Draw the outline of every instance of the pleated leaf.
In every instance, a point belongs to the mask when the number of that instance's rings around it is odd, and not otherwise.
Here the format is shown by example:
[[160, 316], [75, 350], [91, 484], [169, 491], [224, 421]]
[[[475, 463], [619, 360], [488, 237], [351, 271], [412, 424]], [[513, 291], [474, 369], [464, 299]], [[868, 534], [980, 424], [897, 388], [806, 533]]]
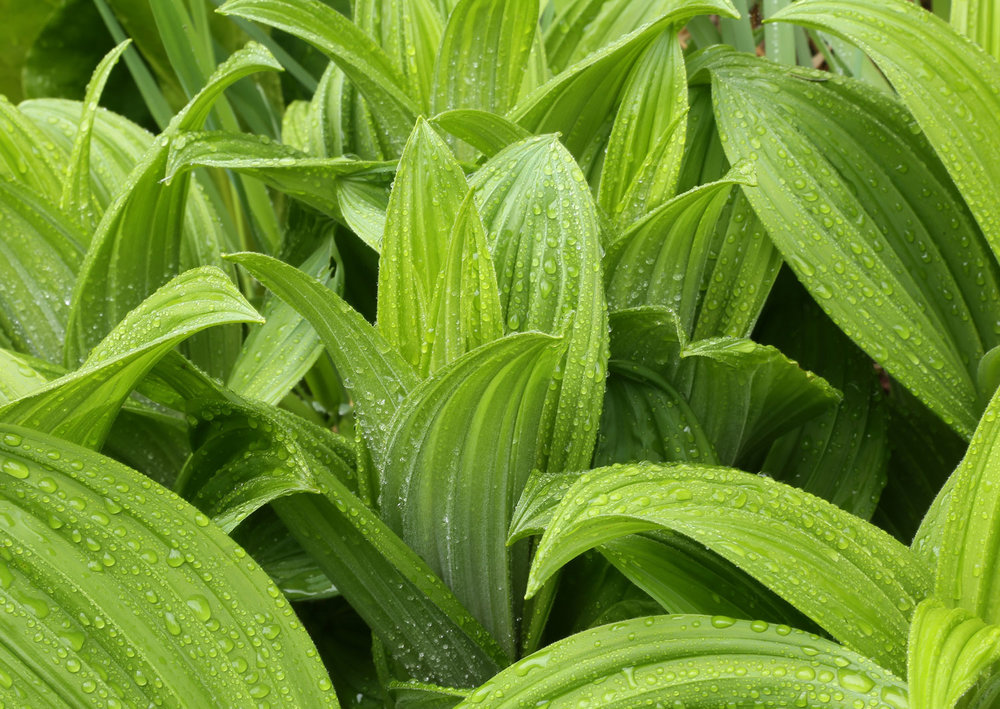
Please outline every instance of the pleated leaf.
[[420, 118], [404, 149], [390, 196], [379, 263], [377, 327], [381, 335], [424, 377], [428, 373], [429, 357], [424, 353], [436, 315], [433, 302], [438, 283], [448, 258], [452, 233], [461, 205], [469, 190], [463, 171], [446, 143], [425, 120]]
[[983, 353], [997, 343], [996, 307], [1000, 300], [999, 276], [987, 246], [939, 163], [900, 103], [862, 83], [830, 75], [785, 68], [721, 50], [710, 61], [717, 121], [730, 160], [749, 159], [756, 168], [759, 186], [744, 190], [785, 260], [832, 319], [870, 355], [963, 435], [971, 434], [980, 409], [974, 374]]
[[308, 635], [277, 588], [246, 553], [193, 507], [139, 473], [99, 454], [36, 431], [2, 424], [0, 440], [0, 534], [5, 548], [0, 563], [0, 588], [7, 610], [0, 619], [2, 677], [0, 701], [15, 706], [88, 707], [165, 705], [244, 706], [264, 701], [291, 707], [338, 707], [331, 682]]
[[459, 707], [498, 709], [545, 705], [628, 707], [646, 704], [702, 709], [733, 706], [785, 707], [812, 697], [822, 698], [824, 706], [841, 709], [863, 706], [875, 709], [900, 709], [906, 706], [906, 687], [896, 676], [867, 659], [817, 635], [761, 621], [738, 621], [723, 616], [678, 615], [637, 618], [588, 630], [559, 641], [517, 662], [471, 694]]
[[527, 67], [527, 60], [537, 31], [539, 4], [534, 0], [460, 0], [448, 19], [434, 69], [432, 112], [437, 113], [450, 109], [476, 109], [502, 115], [515, 104]]
[[[716, 552], [770, 588], [849, 647], [900, 673], [905, 669], [905, 641], [910, 613], [929, 591], [930, 574], [909, 550], [880, 530], [818, 498], [775, 481], [730, 469], [684, 464], [662, 465], [641, 464], [601, 468], [585, 474], [565, 492], [546, 527], [532, 566], [527, 592], [534, 593], [560, 566], [584, 550], [630, 533], [658, 529], [680, 532]], [[514, 535], [527, 530], [514, 528]]]
[[950, 609], [936, 599], [927, 599], [919, 604], [914, 615], [910, 633], [908, 668], [910, 683], [910, 706], [914, 709], [951, 709], [966, 692], [1000, 660], [1000, 627], [986, 624], [980, 619], [959, 608]]
[[6, 96], [0, 96], [0, 118], [3, 122], [3, 129], [0, 133], [0, 174], [22, 183], [33, 191], [45, 196], [53, 202], [58, 202], [62, 189], [63, 174], [60, 165], [60, 155], [53, 153], [43, 131], [26, 118], [23, 113], [8, 100]]
[[334, 61], [364, 97], [388, 143], [396, 154], [400, 153], [420, 110], [413, 91], [390, 57], [361, 29], [341, 14], [317, 0], [230, 0], [219, 9], [221, 13], [263, 23], [294, 35], [318, 48]]
[[524, 129], [501, 116], [484, 111], [472, 109], [454, 109], [439, 113], [430, 120], [433, 125], [472, 146], [487, 157], [492, 157], [508, 146], [528, 138], [530, 134]]
[[950, 23], [953, 28], [971, 39], [996, 59], [1000, 59], [1000, 17], [997, 13], [997, 7], [987, 0], [954, 0], [951, 5]]
[[404, 401], [391, 425], [391, 433], [382, 468], [385, 484], [380, 502], [384, 519], [444, 580], [470, 612], [492, 633], [511, 659], [515, 655], [516, 628], [527, 562], [525, 546], [510, 550], [504, 545], [511, 513], [531, 470], [538, 466], [553, 432], [553, 413], [549, 399], [550, 383], [564, 354], [564, 345], [554, 337], [527, 333], [505, 338], [470, 352], [428, 379]]
[[45, 387], [0, 409], [0, 420], [32, 428], [87, 447], [99, 448], [121, 406], [135, 387], [156, 363], [178, 344], [195, 333], [212, 326], [249, 322], [260, 322], [260, 317], [244, 299], [225, 275], [215, 267], [202, 267], [177, 276], [140, 304], [95, 348], [79, 369], [53, 381]]

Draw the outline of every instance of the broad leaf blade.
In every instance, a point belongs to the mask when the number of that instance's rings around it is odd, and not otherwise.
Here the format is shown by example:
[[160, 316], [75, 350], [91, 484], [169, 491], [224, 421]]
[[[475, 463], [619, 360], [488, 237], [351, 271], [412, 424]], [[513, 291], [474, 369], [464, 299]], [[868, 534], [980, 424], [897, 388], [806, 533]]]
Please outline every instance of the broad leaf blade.
[[93, 448], [99, 448], [122, 404], [139, 382], [159, 360], [181, 342], [195, 333], [211, 326], [260, 321], [260, 317], [242, 297], [225, 275], [213, 266], [189, 271], [175, 278], [148, 298], [134, 310], [97, 346], [79, 369], [58, 379], [41, 389], [0, 409], [0, 419], [56, 435], [66, 440]]
[[861, 83], [826, 74], [786, 68], [720, 50], [707, 56], [712, 74], [716, 116], [729, 160], [748, 159], [756, 166], [759, 186], [743, 189], [787, 262], [832, 319], [866, 351], [964, 436], [970, 434], [980, 409], [973, 375], [983, 352], [996, 344], [995, 308], [1000, 299], [1000, 277], [986, 245], [926, 142], [910, 130], [910, 118], [899, 103]]
[[791, 707], [805, 697], [836, 697], [828, 706], [845, 709], [861, 705], [887, 709], [906, 706], [906, 687], [896, 676], [863, 657], [818, 636], [784, 626], [772, 626], [762, 621], [738, 621], [722, 616], [678, 615], [639, 618], [603, 626], [574, 635], [519, 661], [471, 694], [459, 707], [498, 709], [543, 705], [547, 702], [568, 706], [600, 704], [609, 707], [639, 706], [646, 702], [700, 709], [724, 706]]
[[661, 528], [682, 533], [710, 548], [765, 584], [845, 644], [899, 672], [905, 667], [904, 643], [910, 612], [929, 590], [929, 574], [908, 548], [851, 514], [806, 493], [765, 478], [730, 469], [682, 464], [659, 466], [637, 465], [600, 468], [584, 475], [564, 494], [548, 524], [534, 560], [528, 588], [530, 594], [565, 562], [583, 550], [627, 534]]
[[842, 37], [861, 47], [887, 76], [948, 169], [996, 254], [1000, 254], [1000, 210], [996, 198], [1000, 188], [1000, 146], [994, 138], [1000, 127], [1000, 64], [982, 49], [959, 34], [941, 19], [907, 1], [893, 0], [873, 6], [863, 0], [813, 0], [803, 3], [794, 3], [773, 18], [823, 30]]
[[534, 0], [461, 0], [449, 16], [435, 66], [432, 111], [436, 113], [450, 109], [476, 109], [503, 115], [515, 102], [526, 70], [527, 60], [537, 30], [539, 4]]
[[[3, 553], [3, 594], [11, 612], [3, 614], [5, 676], [13, 676], [13, 687], [0, 682], [3, 701], [32, 706], [144, 706], [150, 703], [244, 706], [267, 697], [286, 700], [290, 706], [338, 706], [328, 677], [311, 642], [281, 593], [239, 547], [197, 510], [137, 472], [96, 453], [35, 431], [0, 425], [0, 455], [2, 459], [0, 533], [10, 551]], [[72, 499], [74, 504], [52, 504], [55, 499]]]
[[501, 116], [484, 111], [469, 109], [455, 109], [440, 113], [430, 119], [431, 123], [472, 146], [488, 157], [492, 157], [508, 146], [528, 138], [530, 134], [524, 129]]

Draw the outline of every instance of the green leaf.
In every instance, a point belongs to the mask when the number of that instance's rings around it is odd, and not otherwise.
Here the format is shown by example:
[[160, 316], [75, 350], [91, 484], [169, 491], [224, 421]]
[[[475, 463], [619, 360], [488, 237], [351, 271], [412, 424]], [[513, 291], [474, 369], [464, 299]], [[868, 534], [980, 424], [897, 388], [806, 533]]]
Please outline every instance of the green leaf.
[[528, 138], [530, 134], [524, 129], [501, 116], [484, 111], [469, 109], [454, 109], [437, 114], [429, 121], [432, 125], [447, 132], [472, 146], [487, 157], [492, 157], [508, 146]]
[[471, 180], [493, 257], [504, 321], [509, 332], [537, 331], [566, 335], [568, 346], [557, 397], [556, 426], [545, 467], [549, 469], [585, 469], [591, 460], [603, 395], [607, 358], [607, 318], [600, 262], [600, 225], [594, 200], [574, 159], [554, 136], [540, 136], [510, 146], [485, 163]]
[[181, 482], [187, 496], [228, 528], [268, 501], [292, 535], [383, 642], [391, 654], [416, 678], [468, 686], [489, 677], [504, 660], [499, 647], [416, 553], [394, 534], [357, 496], [361, 482], [352, 468], [355, 460], [351, 446], [343, 439], [280, 409], [228, 397], [228, 401], [204, 402], [196, 411], [201, 419], [194, 433], [196, 448]]
[[[840, 641], [897, 672], [905, 668], [904, 646], [910, 612], [929, 590], [929, 573], [910, 551], [883, 532], [821, 499], [769, 479], [730, 469], [684, 464], [662, 465], [640, 464], [602, 468], [585, 474], [565, 492], [548, 523], [533, 562], [527, 590], [531, 594], [564, 563], [586, 549], [634, 532], [661, 529], [679, 532], [699, 542], [741, 568], [818, 623]], [[533, 531], [514, 527], [513, 536]]]
[[0, 427], [0, 534], [5, 548], [0, 573], [9, 610], [2, 618], [4, 676], [12, 681], [0, 683], [2, 702], [26, 706], [67, 707], [96, 706], [145, 706], [151, 703], [244, 706], [268, 697], [282, 697], [293, 706], [338, 707], [329, 679], [313, 645], [285, 599], [255, 563], [203, 514], [144, 476], [104, 456], [38, 432], [5, 424]]
[[455, 360], [465, 353], [502, 337], [504, 332], [498, 289], [492, 258], [486, 242], [486, 235], [475, 204], [474, 195], [471, 190], [460, 206], [449, 241], [449, 249], [435, 291], [430, 310], [427, 352], [421, 359], [429, 361], [428, 371], [433, 372]]
[[538, 467], [553, 436], [554, 417], [550, 402], [550, 384], [566, 348], [559, 340], [537, 333], [525, 333], [496, 341], [463, 356], [416, 388], [404, 401], [390, 426], [391, 434], [380, 466], [384, 479], [381, 500], [383, 518], [444, 580], [463, 604], [495, 636], [511, 660], [515, 655], [516, 626], [527, 563], [527, 548], [508, 549], [504, 544], [511, 512], [532, 468]]
[[434, 68], [432, 111], [436, 113], [449, 109], [475, 109], [503, 115], [513, 106], [525, 75], [528, 57], [537, 31], [539, 4], [536, 0], [460, 0], [449, 17]]
[[697, 709], [733, 706], [789, 707], [807, 697], [823, 697], [824, 705], [841, 709], [863, 706], [881, 709], [900, 709], [906, 706], [906, 687], [897, 677], [867, 659], [825, 639], [803, 631], [759, 621], [740, 621], [722, 616], [678, 615], [637, 618], [588, 630], [558, 642], [512, 665], [469, 696], [459, 707], [495, 709], [542, 705], [546, 702], [562, 705], [638, 706], [646, 702]]
[[910, 679], [910, 706], [914, 709], [951, 709], [962, 697], [1000, 658], [1000, 626], [987, 624], [959, 607], [950, 609], [936, 599], [927, 599], [920, 603], [915, 611], [910, 633], [908, 664], [908, 675]]
[[1000, 64], [982, 49], [960, 35], [941, 19], [908, 2], [894, 0], [874, 6], [861, 0], [812, 0], [791, 5], [772, 19], [793, 22], [840, 36], [861, 47], [888, 78], [947, 168], [980, 226], [995, 254], [1000, 254], [1000, 208], [995, 197], [1000, 190], [1000, 146], [994, 138], [1000, 128]]
[[352, 397], [358, 410], [359, 422], [373, 453], [385, 450], [389, 434], [388, 424], [405, 396], [416, 387], [419, 380], [413, 369], [368, 322], [337, 295], [314, 279], [291, 266], [260, 254], [245, 253], [226, 256], [228, 260], [238, 263], [310, 322], [341, 374], [344, 386]]
[[950, 23], [953, 28], [971, 39], [996, 59], [1000, 59], [1000, 34], [997, 29], [1000, 18], [997, 14], [997, 9], [995, 5], [981, 0], [953, 0], [951, 4]]
[[83, 257], [83, 247], [86, 237], [82, 230], [43, 193], [0, 177], [0, 217], [4, 234], [0, 247], [0, 329], [15, 349], [52, 361], [59, 361], [69, 310], [66, 304]]
[[74, 143], [68, 171], [60, 200], [60, 207], [66, 212], [73, 215], [80, 224], [91, 230], [96, 221], [92, 203], [90, 157], [91, 139], [99, 99], [111, 73], [121, 55], [128, 47], [130, 42], [126, 41], [113, 48], [99, 63], [87, 87], [80, 124]]
[[49, 379], [32, 367], [32, 362], [26, 357], [6, 349], [0, 349], [0, 406], [25, 396], [41, 388], [48, 383]]
[[404, 79], [404, 87], [411, 87], [410, 92], [424, 111], [433, 101], [433, 78], [435, 58], [439, 57], [444, 21], [433, 0], [358, 0], [353, 6], [353, 19], [356, 25], [374, 39], [389, 57]]
[[419, 109], [405, 78], [395, 66], [392, 59], [366, 34], [341, 14], [316, 0], [230, 0], [218, 10], [222, 14], [235, 16], [264, 23], [294, 35], [314, 45], [334, 60], [365, 98], [395, 154], [399, 154], [415, 122]]
[[426, 351], [436, 314], [433, 302], [436, 289], [448, 257], [452, 230], [462, 202], [469, 190], [464, 173], [445, 142], [425, 120], [419, 119], [404, 149], [390, 195], [379, 263], [377, 327], [380, 333], [422, 377], [428, 375], [430, 360]]
[[[323, 349], [320, 339], [311, 325], [288, 304], [275, 298], [266, 301], [261, 313], [265, 322], [261, 327], [253, 329], [245, 341], [240, 354], [234, 364], [227, 383], [228, 388], [241, 396], [258, 400], [276, 406], [306, 374], [319, 357]], [[333, 243], [328, 237], [302, 265], [299, 269], [330, 286], [330, 261]]]
[[389, 190], [385, 187], [367, 182], [345, 179], [335, 184], [337, 198], [345, 221], [354, 233], [369, 247], [376, 252], [380, 250], [386, 222], [386, 213], [388, 208]]
[[880, 380], [869, 359], [834, 326], [800, 288], [775, 291], [776, 302], [785, 303], [758, 332], [763, 339], [775, 343], [802, 365], [821, 374], [845, 396], [838, 404], [774, 442], [760, 468], [766, 474], [828, 500], [864, 519], [871, 519], [886, 480], [886, 471], [889, 458], [888, 413]]
[[622, 226], [627, 226], [651, 212], [675, 195], [684, 147], [688, 98], [687, 75], [679, 38], [674, 29], [670, 27], [653, 40], [636, 62], [622, 91], [621, 105], [615, 117], [604, 159], [598, 192], [598, 204]]
[[935, 595], [950, 606], [963, 608], [991, 625], [1000, 621], [1000, 599], [994, 591], [994, 585], [1000, 577], [1000, 532], [996, 524], [1000, 494], [998, 479], [1000, 475], [1000, 425], [997, 420], [1000, 409], [1000, 391], [993, 398], [978, 426], [962, 461], [940, 493], [934, 506], [940, 506], [940, 516], [936, 522], [930, 513], [924, 524], [938, 525], [938, 535], [934, 545], [939, 546], [936, 572]]
[[62, 158], [51, 149], [45, 147], [48, 143], [44, 133], [29, 120], [3, 96], [0, 96], [0, 119], [4, 128], [0, 133], [0, 174], [22, 183], [34, 192], [56, 202], [61, 194], [63, 177], [60, 165]]
[[522, 99], [508, 114], [509, 118], [534, 134], [559, 132], [566, 147], [588, 172], [603, 146], [621, 90], [633, 66], [647, 46], [669, 26], [700, 14], [736, 15], [729, 0], [687, 0], [668, 9], [649, 22], [595, 51], [563, 71]]
[[862, 83], [799, 68], [788, 69], [722, 50], [706, 55], [712, 75], [716, 116], [729, 160], [749, 159], [757, 168], [758, 187], [743, 189], [787, 262], [832, 319], [870, 355], [963, 435], [970, 434], [980, 410], [973, 375], [983, 352], [996, 344], [995, 304], [1000, 303], [1000, 277], [989, 251], [927, 143], [911, 131], [911, 118], [896, 100]]
[[99, 448], [121, 406], [137, 384], [156, 363], [179, 343], [194, 333], [209, 327], [229, 323], [260, 322], [260, 317], [242, 297], [225, 275], [215, 267], [204, 267], [181, 274], [158, 290], [133, 311], [97, 346], [79, 369], [51, 382], [45, 387], [0, 409], [0, 419], [55, 435], [65, 440], [93, 448]]
[[[171, 140], [180, 132], [199, 128], [208, 115], [213, 102], [231, 83], [258, 71], [280, 69], [271, 55], [258, 45], [250, 44], [222, 63], [203, 89], [174, 119], [131, 172], [127, 185], [105, 213], [95, 233], [74, 288], [65, 349], [66, 364], [75, 364], [135, 306], [178, 272], [182, 253], [182, 228], [189, 178], [178, 179], [168, 186], [161, 185]], [[213, 232], [207, 229], [189, 248], [198, 255], [196, 262], [217, 262], [217, 247], [207, 239]]]
[[336, 219], [343, 220], [338, 202], [336, 187], [341, 180], [355, 176], [388, 176], [392, 168], [391, 163], [363, 161], [346, 158], [313, 158], [293, 148], [277, 143], [266, 137], [224, 132], [182, 133], [172, 143], [165, 170], [164, 180], [169, 183], [179, 175], [197, 167], [212, 167], [230, 170], [252, 177]]

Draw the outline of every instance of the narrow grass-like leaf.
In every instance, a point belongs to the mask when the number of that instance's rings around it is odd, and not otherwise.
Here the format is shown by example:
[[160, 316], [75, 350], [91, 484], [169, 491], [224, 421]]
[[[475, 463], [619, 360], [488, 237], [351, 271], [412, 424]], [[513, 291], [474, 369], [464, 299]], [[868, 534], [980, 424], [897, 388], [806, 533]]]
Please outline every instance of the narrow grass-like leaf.
[[[105, 213], [94, 236], [74, 288], [65, 349], [66, 364], [74, 365], [135, 306], [178, 272], [182, 249], [182, 232], [189, 181], [185, 176], [166, 187], [161, 183], [171, 140], [181, 131], [198, 129], [207, 117], [214, 101], [230, 84], [255, 72], [281, 69], [274, 60], [261, 46], [252, 44], [234, 54], [219, 67], [202, 90], [174, 119], [131, 172], [128, 184]], [[218, 259], [206, 237], [213, 233], [209, 231], [188, 247], [198, 255], [197, 261], [212, 263]]]
[[528, 58], [537, 29], [539, 5], [536, 0], [460, 0], [448, 19], [434, 69], [432, 111], [436, 113], [450, 109], [477, 109], [502, 115], [513, 106], [523, 80]]
[[621, 225], [628, 225], [665, 203], [675, 194], [684, 147], [688, 101], [687, 75], [679, 38], [676, 32], [670, 27], [653, 40], [637, 61], [623, 89], [621, 101], [609, 139], [598, 191], [598, 204]]
[[419, 112], [418, 105], [404, 78], [388, 55], [367, 35], [347, 18], [317, 0], [230, 0], [217, 11], [223, 14], [236, 16], [264, 23], [294, 35], [314, 45], [335, 61], [351, 81], [364, 96], [396, 154], [400, 153]]
[[429, 120], [433, 125], [447, 132], [472, 146], [488, 157], [492, 157], [508, 146], [528, 138], [530, 134], [524, 129], [501, 116], [483, 111], [471, 109], [453, 109], [438, 114]]
[[14, 348], [49, 361], [59, 361], [69, 310], [66, 304], [83, 257], [86, 235], [54, 202], [41, 193], [0, 176], [0, 219], [3, 225], [3, 238], [0, 243], [0, 329]]
[[772, 18], [826, 31], [844, 38], [861, 47], [887, 76], [948, 169], [996, 254], [1000, 254], [1000, 208], [995, 197], [1000, 190], [1000, 146], [994, 138], [1000, 127], [1000, 63], [981, 48], [960, 35], [943, 20], [905, 0], [893, 0], [873, 6], [861, 0], [812, 0], [802, 3], [794, 3]]
[[595, 628], [564, 639], [518, 662], [472, 693], [459, 707], [497, 709], [543, 705], [596, 705], [619, 708], [646, 704], [703, 709], [731, 706], [783, 707], [814, 696], [833, 709], [851, 709], [856, 706], [893, 709], [906, 706], [906, 684], [870, 660], [816, 635], [761, 621], [740, 621], [722, 616], [678, 615], [638, 618]]
[[591, 460], [601, 407], [607, 363], [607, 315], [600, 265], [601, 228], [596, 207], [583, 175], [570, 154], [554, 136], [541, 136], [510, 146], [483, 165], [471, 180], [493, 255], [504, 321], [509, 332], [539, 331], [566, 335], [568, 343], [556, 405], [556, 425], [545, 466], [549, 469], [585, 469]]
[[221, 271], [211, 266], [189, 271], [173, 279], [126, 316], [122, 321], [94, 350], [78, 370], [53, 381], [44, 388], [1, 409], [0, 417], [4, 422], [27, 426], [88, 447], [99, 448], [122, 404], [145, 374], [169, 351], [194, 333], [209, 327], [230, 323], [259, 322], [260, 318]]
[[516, 649], [515, 618], [519, 616], [527, 557], [527, 548], [508, 549], [504, 544], [512, 510], [532, 469], [538, 467], [553, 433], [553, 412], [548, 404], [550, 384], [565, 351], [560, 340], [536, 333], [526, 333], [499, 340], [471, 352], [431, 377], [404, 401], [391, 425], [391, 436], [383, 460], [384, 486], [380, 503], [384, 520], [440, 575], [470, 612], [491, 631], [512, 660]]
[[528, 589], [531, 594], [561, 565], [584, 550], [630, 533], [659, 529], [681, 532], [724, 557], [779, 594], [842, 642], [899, 673], [905, 668], [905, 641], [910, 613], [929, 591], [929, 573], [910, 551], [880, 530], [818, 498], [775, 481], [730, 469], [684, 464], [660, 465], [609, 466], [585, 474], [565, 493], [544, 533], [532, 566]]
[[86, 91], [83, 104], [83, 112], [70, 159], [69, 167], [60, 201], [60, 207], [75, 218], [82, 225], [89, 229], [93, 227], [96, 221], [92, 203], [90, 159], [91, 137], [99, 100], [112, 70], [116, 65], [119, 58], [129, 45], [128, 41], [121, 43], [109, 52], [101, 61], [96, 68]]
[[461, 205], [469, 190], [463, 171], [446, 143], [425, 120], [419, 119], [404, 149], [390, 195], [379, 265], [377, 326], [380, 333], [424, 377], [431, 361], [423, 352], [436, 314], [433, 309], [433, 301], [438, 282], [447, 261], [452, 230]]
[[426, 353], [421, 360], [428, 360], [427, 371], [433, 372], [448, 364], [467, 352], [502, 337], [504, 330], [497, 283], [492, 258], [486, 242], [486, 235], [475, 204], [474, 194], [471, 190], [460, 206], [449, 241], [448, 252], [436, 288], [429, 314], [429, 326]]
[[197, 510], [142, 475], [110, 459], [51, 436], [5, 424], [0, 427], [1, 488], [0, 535], [7, 550], [2, 556], [3, 595], [9, 611], [2, 618], [4, 676], [12, 681], [0, 684], [1, 701], [17, 705], [55, 707], [138, 706], [153, 703], [245, 706], [264, 699], [287, 706], [338, 707], [328, 676], [309, 638], [276, 587], [234, 542]]
[[293, 307], [312, 324], [338, 369], [345, 387], [352, 396], [358, 409], [361, 425], [373, 453], [385, 450], [389, 434], [388, 424], [405, 396], [414, 389], [419, 380], [414, 370], [364, 318], [332, 291], [298, 269], [260, 254], [244, 253], [231, 255], [226, 258], [241, 265], [279, 297]]
[[987, 624], [961, 608], [949, 608], [936, 599], [927, 599], [919, 604], [914, 615], [910, 633], [908, 668], [910, 683], [910, 706], [914, 709], [951, 709], [962, 697], [1000, 658], [1000, 626]]
[[759, 187], [743, 189], [787, 262], [833, 320], [866, 351], [964, 436], [970, 434], [980, 409], [973, 377], [982, 353], [997, 344], [995, 309], [1000, 301], [999, 275], [986, 245], [927, 143], [911, 131], [911, 120], [899, 102], [861, 83], [802, 69], [789, 69], [721, 50], [709, 58], [717, 121], [730, 160], [749, 159], [756, 167]]

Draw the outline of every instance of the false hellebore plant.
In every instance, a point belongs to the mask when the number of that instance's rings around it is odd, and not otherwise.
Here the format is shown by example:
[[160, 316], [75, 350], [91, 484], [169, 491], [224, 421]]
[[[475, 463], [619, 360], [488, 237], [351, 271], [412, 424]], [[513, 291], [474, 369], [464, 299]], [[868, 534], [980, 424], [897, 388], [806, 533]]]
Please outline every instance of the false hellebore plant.
[[[751, 25], [744, 0], [563, 0], [405, 0], [356, 0], [347, 15], [315, 0], [230, 0], [219, 9], [246, 44], [214, 69], [218, 27], [201, 1], [150, 4], [151, 24], [135, 40], [146, 57], [163, 55], [157, 81], [125, 41], [98, 65], [82, 102], [49, 98], [0, 105], [0, 704], [19, 707], [273, 706], [566, 707], [994, 707], [1000, 696], [1000, 400], [993, 394], [1000, 376], [1000, 79], [995, 4], [953, 0], [952, 25], [903, 0], [763, 0], [764, 29]], [[157, 137], [97, 104], [114, 66], [123, 53], [161, 131]], [[330, 58], [318, 83], [284, 47], [309, 43]], [[309, 92], [283, 107], [279, 85], [260, 76], [286, 66]], [[96, 2], [113, 34], [126, 4]], [[818, 48], [832, 72], [804, 67]]]

